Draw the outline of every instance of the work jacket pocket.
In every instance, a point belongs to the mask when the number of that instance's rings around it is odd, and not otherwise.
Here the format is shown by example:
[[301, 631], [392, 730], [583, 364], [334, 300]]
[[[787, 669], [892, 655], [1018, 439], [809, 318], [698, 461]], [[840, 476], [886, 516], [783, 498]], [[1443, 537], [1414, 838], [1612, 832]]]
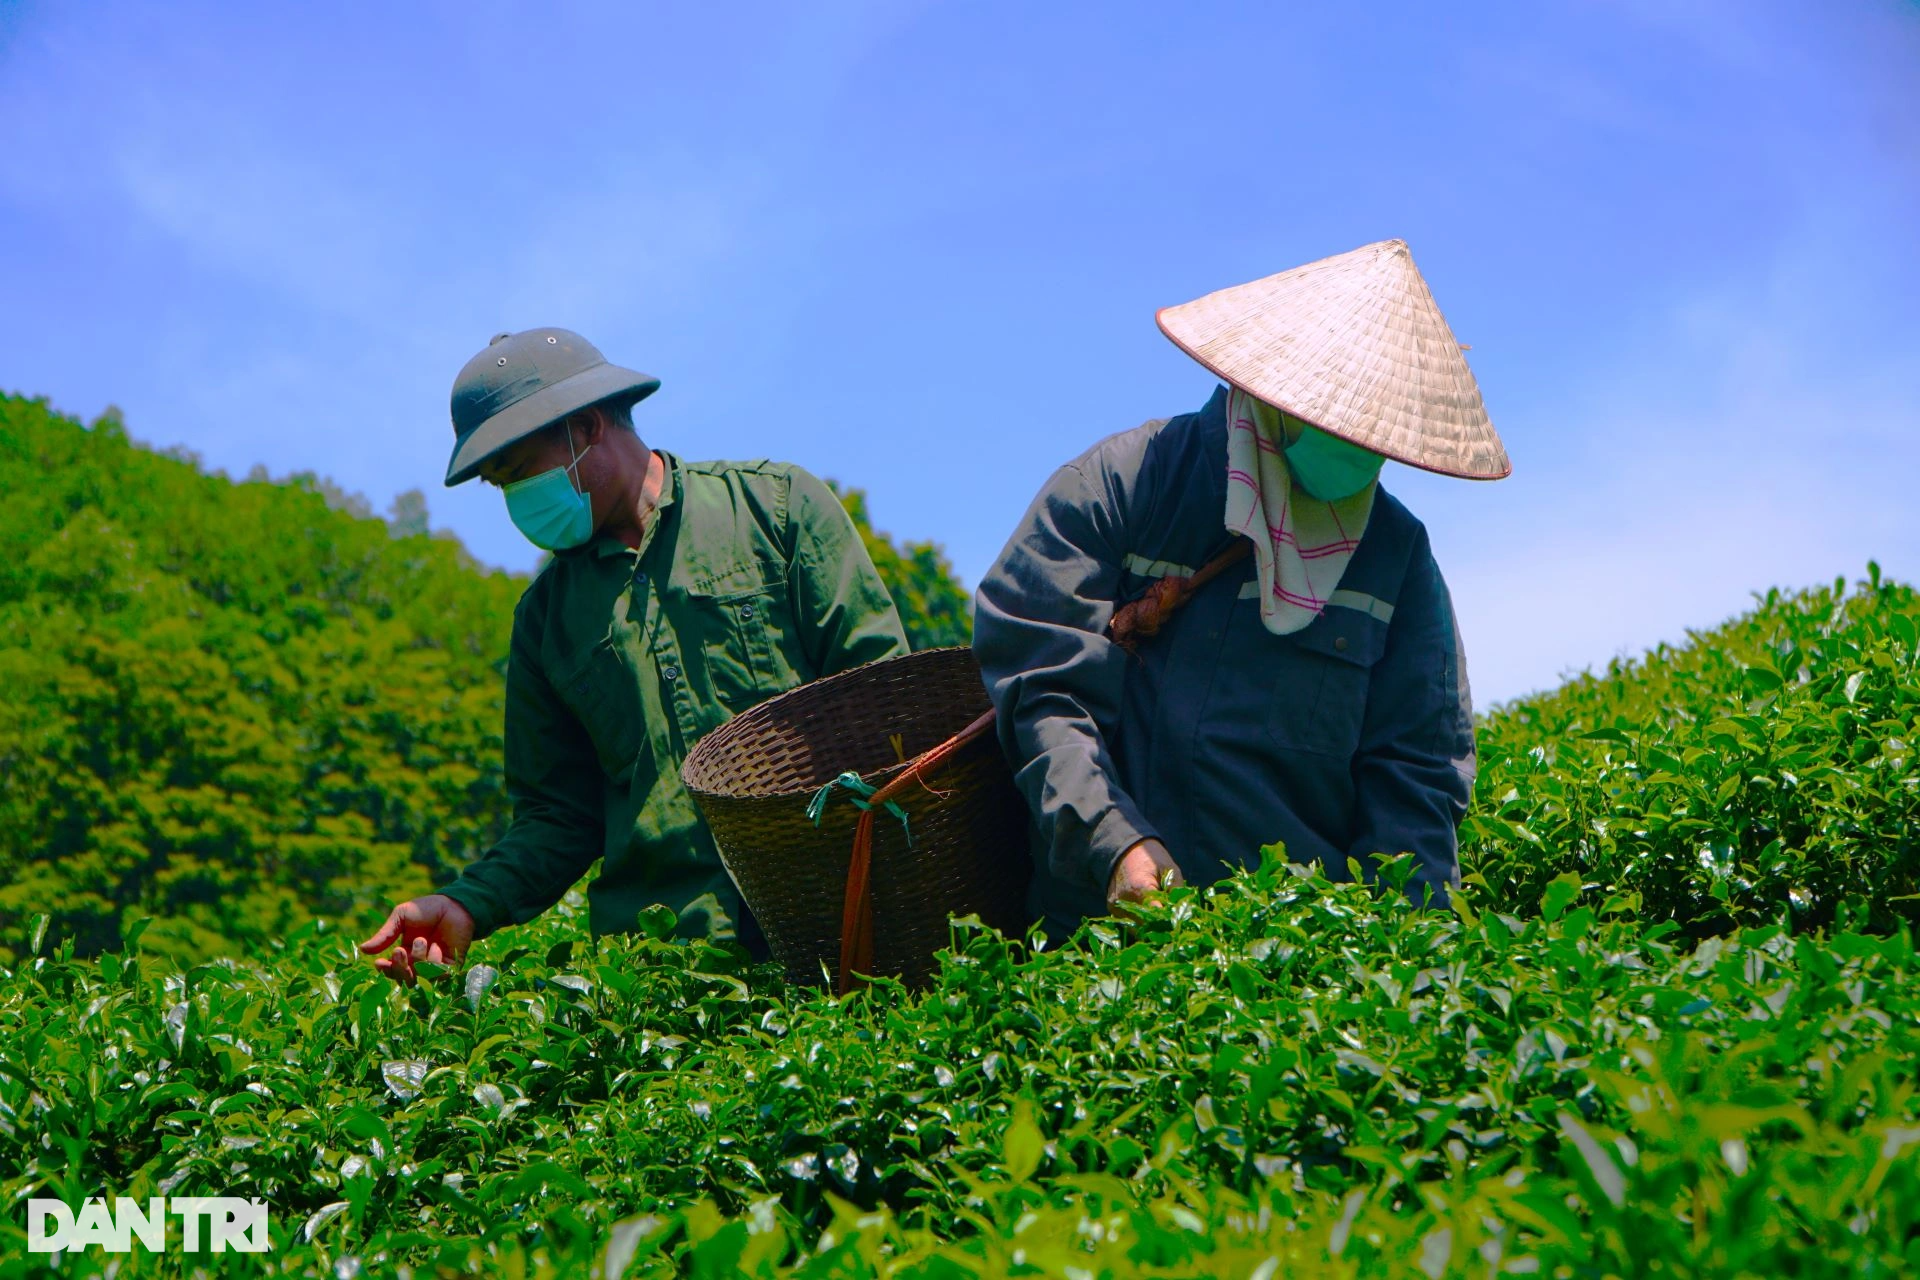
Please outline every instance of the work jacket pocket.
[[629, 774], [645, 738], [645, 721], [633, 651], [618, 633], [601, 641], [557, 687], [563, 700], [586, 731], [605, 775], [616, 782]]
[[730, 714], [737, 714], [794, 684], [780, 656], [779, 637], [790, 628], [788, 594], [784, 574], [760, 564], [750, 564], [704, 578], [690, 586], [687, 592], [700, 642], [700, 648], [716, 697]]
[[1267, 723], [1268, 734], [1280, 749], [1349, 759], [1357, 752], [1364, 723], [1372, 668], [1384, 652], [1386, 625], [1358, 611], [1329, 608], [1314, 622], [1280, 646]]

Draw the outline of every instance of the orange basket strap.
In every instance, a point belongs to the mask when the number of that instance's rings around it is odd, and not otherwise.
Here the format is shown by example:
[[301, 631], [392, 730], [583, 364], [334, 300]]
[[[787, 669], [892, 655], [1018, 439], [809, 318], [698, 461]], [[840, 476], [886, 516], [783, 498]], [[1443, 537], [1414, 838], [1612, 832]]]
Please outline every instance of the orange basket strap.
[[855, 975], [872, 971], [873, 939], [871, 880], [871, 854], [874, 810], [870, 808], [862, 811], [857, 823], [849, 868], [843, 910], [842, 939], [837, 990], [843, 996], [853, 988]]
[[996, 713], [990, 709], [954, 736], [918, 756], [907, 768], [868, 798], [869, 805], [882, 805], [894, 799], [943, 766], [963, 748], [992, 729], [996, 719]]
[[1109, 623], [1108, 634], [1113, 642], [1130, 653], [1135, 651], [1141, 639], [1155, 635], [1172, 615], [1187, 602], [1200, 587], [1251, 552], [1254, 544], [1245, 538], [1238, 538], [1233, 545], [1190, 576], [1168, 576], [1155, 581], [1142, 597], [1116, 610]]
[[841, 952], [837, 986], [838, 994], [846, 995], [858, 981], [857, 975], [872, 973], [874, 943], [871, 874], [874, 811], [938, 770], [967, 745], [992, 730], [996, 715], [990, 709], [953, 737], [915, 758], [906, 769], [868, 798], [856, 826], [848, 872], [843, 907]]

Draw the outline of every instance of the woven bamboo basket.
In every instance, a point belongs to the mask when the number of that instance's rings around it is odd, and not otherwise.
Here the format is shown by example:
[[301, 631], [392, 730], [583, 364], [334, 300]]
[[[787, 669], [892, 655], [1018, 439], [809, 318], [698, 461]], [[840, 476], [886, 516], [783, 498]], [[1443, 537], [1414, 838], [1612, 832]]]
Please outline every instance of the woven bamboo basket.
[[[685, 761], [682, 778], [705, 816], [727, 869], [762, 928], [773, 954], [795, 982], [815, 983], [838, 970], [843, 990], [848, 984], [842, 941], [851, 942], [855, 895], [870, 913], [871, 972], [921, 984], [933, 973], [936, 953], [950, 943], [949, 916], [972, 914], [1010, 934], [1023, 930], [1029, 872], [1027, 812], [992, 732], [979, 729], [991, 708], [972, 652], [957, 646], [877, 662], [796, 688], [736, 717], [701, 740]], [[822, 790], [850, 771], [874, 789], [894, 785], [906, 822], [882, 807], [870, 812], [870, 864], [854, 858], [856, 831], [863, 813], [856, 791], [832, 785], [814, 822], [807, 812]], [[957, 745], [952, 740], [971, 725], [974, 734]], [[856, 869], [854, 896], [849, 894], [849, 868]], [[921, 777], [901, 778], [919, 763]]]

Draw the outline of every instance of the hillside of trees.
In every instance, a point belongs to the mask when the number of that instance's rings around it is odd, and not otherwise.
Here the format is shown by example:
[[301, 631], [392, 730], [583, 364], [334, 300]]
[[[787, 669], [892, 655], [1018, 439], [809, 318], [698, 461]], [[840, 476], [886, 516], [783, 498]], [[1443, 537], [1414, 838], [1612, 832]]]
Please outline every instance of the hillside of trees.
[[[125, 924], [150, 915], [147, 949], [180, 957], [238, 953], [314, 918], [372, 920], [392, 902], [444, 882], [491, 844], [508, 817], [500, 770], [502, 675], [513, 607], [527, 579], [478, 564], [449, 533], [429, 533], [424, 497], [403, 493], [383, 520], [364, 501], [311, 474], [273, 480], [260, 469], [237, 483], [180, 452], [156, 452], [135, 442], [114, 412], [87, 426], [34, 398], [0, 397], [0, 629], [9, 639], [0, 652], [0, 958], [10, 956], [36, 913], [52, 915], [51, 938], [72, 937], [79, 955], [115, 947]], [[841, 492], [919, 647], [966, 641], [970, 598], [934, 543], [896, 543], [870, 526], [862, 492]]]
[[[149, 955], [134, 920], [121, 949], [82, 959], [31, 924], [0, 976], [0, 1198], [245, 1195], [271, 1206], [267, 1255], [110, 1254], [83, 1239], [56, 1267], [71, 1276], [618, 1277], [802, 1280], [998, 1280], [1009, 1276], [1487, 1280], [1492, 1277], [1892, 1277], [1920, 1275], [1920, 915], [1920, 597], [1869, 568], [1865, 581], [1760, 597], [1746, 615], [1482, 718], [1480, 787], [1462, 840], [1466, 883], [1447, 911], [1415, 911], [1400, 894], [1328, 880], [1269, 845], [1248, 871], [1084, 924], [1071, 944], [1039, 948], [963, 920], [924, 990], [884, 980], [840, 997], [714, 941], [675, 942], [651, 915], [642, 933], [589, 939], [573, 903], [482, 940], [459, 966], [402, 989], [355, 950], [354, 922], [314, 921], [209, 964]], [[0, 1214], [0, 1280], [47, 1273], [18, 1216]], [[256, 770], [257, 740], [204, 718], [185, 727]], [[314, 716], [357, 752], [363, 704]], [[147, 784], [145, 803], [195, 815], [202, 795]], [[1381, 880], [1404, 886], [1411, 858], [1383, 859]]]

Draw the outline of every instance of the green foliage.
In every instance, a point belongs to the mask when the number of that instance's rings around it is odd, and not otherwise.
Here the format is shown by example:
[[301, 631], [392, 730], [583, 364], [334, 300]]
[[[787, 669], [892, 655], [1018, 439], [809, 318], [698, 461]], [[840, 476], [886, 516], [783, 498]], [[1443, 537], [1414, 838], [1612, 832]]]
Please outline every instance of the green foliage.
[[1796, 928], [1826, 926], [1855, 915], [1876, 933], [1920, 921], [1920, 692], [1920, 599], [1910, 587], [1884, 581], [1874, 565], [1865, 581], [1794, 594], [1769, 591], [1751, 613], [1676, 648], [1667, 647], [1494, 712], [1478, 728], [1482, 767], [1474, 810], [1463, 831], [1463, 865], [1501, 902], [1537, 901], [1556, 876], [1569, 876], [1590, 904], [1633, 900], [1648, 920], [1674, 920], [1695, 937], [1774, 919], [1785, 909]]
[[366, 917], [449, 876], [502, 830], [500, 664], [521, 579], [482, 569], [450, 538], [396, 532], [314, 477], [236, 483], [132, 443], [115, 415], [86, 428], [32, 400], [0, 397], [0, 601], [0, 777], [0, 932], [17, 939], [35, 911], [52, 913], [54, 938], [73, 937], [84, 955], [116, 944], [126, 920], [155, 917], [148, 947], [184, 958], [234, 951], [317, 916]]
[[[236, 483], [131, 445], [115, 418], [85, 429], [31, 401], [0, 399], [0, 622], [14, 640], [0, 660], [0, 1203], [40, 1196], [252, 1194], [272, 1205], [272, 1255], [126, 1256], [116, 1274], [462, 1275], [859, 1276], [1908, 1275], [1920, 1267], [1920, 981], [1911, 939], [1920, 887], [1920, 784], [1909, 745], [1920, 730], [1920, 599], [1883, 580], [1761, 598], [1749, 616], [1486, 717], [1478, 800], [1463, 836], [1468, 888], [1444, 915], [1304, 873], [1272, 850], [1257, 871], [1087, 926], [1067, 949], [1038, 952], [965, 921], [931, 990], [882, 983], [844, 999], [790, 986], [728, 947], [643, 936], [587, 942], [576, 903], [480, 944], [464, 968], [403, 991], [376, 974], [329, 916], [360, 923], [482, 846], [500, 822], [498, 661], [519, 581], [479, 570], [407, 500], [382, 522], [316, 478]], [[895, 549], [845, 495], [920, 644], [965, 639], [965, 597], [930, 544]], [[39, 1273], [17, 1207], [0, 1216], [0, 1278]], [[65, 1260], [62, 1274], [98, 1274], [111, 1263], [98, 1252]]]
[[911, 646], [914, 650], [972, 643], [972, 601], [939, 544], [929, 541], [909, 542], [897, 547], [889, 535], [874, 531], [863, 490], [844, 489], [830, 479], [828, 483], [847, 510], [893, 598]]
[[[1277, 859], [1204, 895], [1180, 889], [1130, 923], [1094, 926], [1071, 949], [1039, 954], [965, 922], [933, 988], [917, 995], [883, 985], [842, 1000], [785, 984], [721, 947], [629, 938], [584, 945], [564, 913], [482, 943], [464, 977], [446, 971], [410, 992], [391, 987], [328, 928], [309, 924], [259, 958], [173, 970], [144, 957], [39, 955], [0, 980], [0, 1197], [250, 1193], [273, 1205], [276, 1272], [324, 1274], [351, 1256], [371, 1274], [584, 1270], [616, 1242], [644, 1275], [1156, 1275], [1293, 1274], [1564, 1275], [1903, 1274], [1920, 1261], [1920, 972], [1907, 934], [1800, 936], [1774, 925], [1687, 948], [1672, 931], [1581, 907], [1530, 920], [1480, 907], [1435, 915], [1289, 869]], [[0, 1226], [0, 1255], [20, 1256], [18, 1223]]]
[[[425, 498], [415, 489], [399, 495], [384, 522], [363, 499], [309, 473], [272, 483], [261, 468], [240, 483], [205, 473], [191, 452], [151, 452], [130, 440], [116, 412], [87, 428], [33, 400], [0, 395], [0, 629], [11, 639], [0, 653], [0, 961], [37, 911], [51, 914], [54, 939], [72, 937], [83, 956], [116, 946], [126, 920], [154, 917], [148, 949], [185, 960], [248, 952], [313, 917], [375, 922], [392, 903], [442, 884], [495, 840], [509, 817], [501, 777], [502, 667], [514, 604], [526, 579], [478, 566], [450, 536], [429, 534]], [[932, 543], [896, 547], [869, 527], [857, 490], [846, 499], [918, 646], [967, 642], [969, 601]]]

